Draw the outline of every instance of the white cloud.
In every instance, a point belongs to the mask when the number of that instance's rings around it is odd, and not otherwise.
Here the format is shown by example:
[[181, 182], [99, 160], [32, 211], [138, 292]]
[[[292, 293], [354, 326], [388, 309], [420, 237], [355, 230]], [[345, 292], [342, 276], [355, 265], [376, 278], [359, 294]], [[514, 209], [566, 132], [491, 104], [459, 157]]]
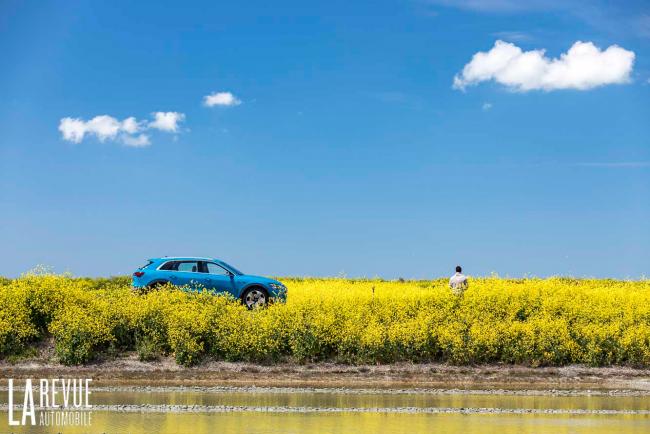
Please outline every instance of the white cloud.
[[214, 92], [214, 93], [204, 96], [203, 101], [205, 106], [209, 107], [218, 106], [235, 106], [241, 104], [241, 101], [234, 96], [231, 92]]
[[484, 102], [482, 106], [482, 110], [487, 111], [491, 109], [493, 105], [491, 103], [487, 102]]
[[599, 30], [610, 34], [638, 36], [644, 38], [650, 37], [650, 16], [646, 2], [635, 2], [595, 0], [424, 0], [427, 4], [444, 8], [453, 8], [474, 13], [510, 15], [534, 13], [549, 13], [562, 14], [563, 18], [573, 18], [581, 21]]
[[503, 40], [515, 42], [520, 42], [529, 41], [534, 38], [528, 33], [523, 32], [519, 31], [500, 31], [498, 32], [493, 32], [491, 35]]
[[129, 117], [121, 121], [109, 115], [102, 115], [96, 116], [88, 121], [78, 118], [65, 117], [60, 120], [59, 129], [63, 139], [75, 143], [81, 143], [86, 137], [94, 135], [101, 142], [108, 140], [117, 141], [127, 146], [134, 147], [143, 147], [151, 144], [150, 136], [146, 134], [137, 134], [152, 127], [167, 132], [177, 132], [179, 123], [184, 120], [185, 114], [173, 112], [155, 112], [153, 122], [139, 121], [134, 117]]
[[138, 122], [135, 117], [129, 117], [122, 122], [122, 129], [126, 132], [130, 134], [134, 134], [140, 131], [143, 127], [142, 122]]
[[94, 135], [102, 142], [108, 139], [114, 139], [122, 128], [122, 124], [116, 119], [107, 115], [101, 115], [95, 117], [89, 121], [84, 121], [78, 118], [72, 118], [68, 117], [61, 119], [59, 129], [64, 139], [76, 143], [80, 143], [86, 135]]
[[101, 115], [93, 118], [86, 124], [87, 132], [95, 134], [102, 143], [107, 139], [114, 139], [123, 126], [117, 119], [107, 115]]
[[67, 117], [60, 120], [59, 129], [61, 133], [64, 140], [70, 141], [74, 143], [80, 143], [83, 139], [86, 132], [86, 124], [82, 119], [74, 118]]
[[563, 9], [568, 7], [568, 0], [528, 0], [524, 1], [518, 0], [428, 0], [431, 4], [462, 9], [467, 10], [483, 12], [503, 12], [508, 13], [528, 11], [540, 11], [558, 9]]
[[133, 147], [143, 147], [148, 146], [151, 144], [149, 136], [145, 134], [141, 134], [137, 136], [133, 136], [124, 134], [121, 138], [122, 141], [125, 145]]
[[147, 125], [151, 128], [160, 129], [158, 130], [169, 132], [178, 132], [178, 124], [184, 120], [186, 116], [182, 113], [174, 112], [153, 112], [154, 120]]
[[490, 51], [476, 53], [460, 74], [454, 77], [453, 88], [463, 90], [468, 86], [475, 85], [481, 82], [493, 80], [515, 91], [572, 89], [585, 90], [604, 85], [625, 83], [629, 81], [636, 53], [624, 49], [616, 45], [612, 45], [605, 50], [601, 50], [592, 43], [578, 41], [565, 53], [553, 60], [545, 56], [545, 50], [533, 50], [524, 52], [514, 44], [498, 40]]

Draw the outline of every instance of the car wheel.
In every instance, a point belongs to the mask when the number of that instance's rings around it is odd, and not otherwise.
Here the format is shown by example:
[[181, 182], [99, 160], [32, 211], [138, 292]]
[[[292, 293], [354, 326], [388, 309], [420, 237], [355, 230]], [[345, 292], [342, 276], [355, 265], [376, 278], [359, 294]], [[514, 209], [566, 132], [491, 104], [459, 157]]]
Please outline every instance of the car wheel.
[[144, 293], [146, 293], [159, 290], [160, 289], [168, 283], [168, 282], [161, 281], [157, 281], [157, 282], [152, 283], [146, 287]]
[[256, 308], [263, 307], [267, 304], [269, 299], [268, 294], [263, 288], [258, 287], [254, 287], [246, 290], [242, 296], [242, 302], [248, 309], [252, 309]]

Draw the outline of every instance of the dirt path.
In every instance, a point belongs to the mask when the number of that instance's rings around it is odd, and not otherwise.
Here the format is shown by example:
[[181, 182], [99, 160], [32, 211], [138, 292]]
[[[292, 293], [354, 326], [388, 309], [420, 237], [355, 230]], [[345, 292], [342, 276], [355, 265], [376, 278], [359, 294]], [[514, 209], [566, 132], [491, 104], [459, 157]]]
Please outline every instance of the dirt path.
[[650, 393], [650, 369], [635, 369], [624, 367], [592, 368], [581, 366], [534, 368], [506, 365], [486, 365], [461, 367], [442, 364], [403, 364], [354, 366], [325, 363], [302, 365], [288, 363], [269, 365], [244, 363], [208, 362], [196, 367], [186, 368], [179, 366], [170, 357], [154, 362], [140, 362], [134, 355], [96, 364], [68, 367], [45, 361], [31, 360], [12, 364], [0, 360], [0, 366], [3, 378], [92, 378], [94, 387], [138, 386], [183, 387], [246, 386], [269, 387], [405, 389], [476, 390], [488, 391], [519, 390], [523, 392], [555, 391], [561, 393], [570, 391], [591, 390], [603, 393]]

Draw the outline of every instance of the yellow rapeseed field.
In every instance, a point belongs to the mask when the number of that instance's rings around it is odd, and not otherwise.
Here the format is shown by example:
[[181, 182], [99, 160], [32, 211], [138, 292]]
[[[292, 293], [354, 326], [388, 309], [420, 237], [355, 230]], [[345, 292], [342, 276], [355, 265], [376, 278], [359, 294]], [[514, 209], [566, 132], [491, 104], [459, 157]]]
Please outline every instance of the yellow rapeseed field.
[[168, 354], [174, 355], [178, 363], [192, 365], [206, 358], [266, 362], [289, 360], [307, 362], [327, 360], [348, 363], [373, 363], [442, 361], [457, 364], [499, 362], [525, 364], [534, 366], [579, 363], [597, 366], [616, 364], [650, 367], [650, 281], [625, 281], [557, 278], [541, 279], [504, 279], [495, 277], [471, 279], [469, 288], [462, 297], [452, 295], [445, 280], [405, 282], [374, 280], [280, 278], [289, 288], [287, 303], [249, 311], [236, 301], [224, 296], [182, 291], [171, 287], [141, 296], [131, 291], [128, 278], [88, 279], [51, 275], [27, 275], [17, 279], [0, 279], [0, 355], [16, 357], [29, 353], [34, 343], [49, 336], [54, 338], [56, 356], [62, 363], [77, 364], [136, 350], [144, 361]]

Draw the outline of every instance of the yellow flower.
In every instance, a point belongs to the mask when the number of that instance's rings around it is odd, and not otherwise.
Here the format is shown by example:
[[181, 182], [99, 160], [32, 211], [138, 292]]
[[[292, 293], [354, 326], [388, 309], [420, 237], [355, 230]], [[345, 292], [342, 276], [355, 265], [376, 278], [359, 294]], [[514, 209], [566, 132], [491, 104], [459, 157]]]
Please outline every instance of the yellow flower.
[[28, 275], [15, 280], [0, 279], [0, 353], [4, 355], [19, 354], [32, 344], [50, 334], [54, 337], [57, 354], [61, 362], [69, 364], [85, 363], [102, 353], [137, 351], [144, 360], [162, 354], [173, 354], [179, 364], [192, 365], [204, 358], [271, 362], [285, 359], [303, 362], [329, 360], [351, 363], [386, 363], [398, 361], [445, 361], [453, 363], [481, 363], [490, 362], [523, 363], [535, 366], [583, 363], [594, 365], [625, 364], [648, 366], [650, 362], [650, 282], [559, 278], [525, 279], [475, 278], [462, 298], [454, 296], [443, 279], [431, 281], [399, 281], [296, 278], [280, 279], [289, 287], [287, 303], [250, 311], [231, 297], [181, 291], [171, 286], [145, 295], [133, 294], [126, 278], [104, 279], [82, 279], [51, 275]]

